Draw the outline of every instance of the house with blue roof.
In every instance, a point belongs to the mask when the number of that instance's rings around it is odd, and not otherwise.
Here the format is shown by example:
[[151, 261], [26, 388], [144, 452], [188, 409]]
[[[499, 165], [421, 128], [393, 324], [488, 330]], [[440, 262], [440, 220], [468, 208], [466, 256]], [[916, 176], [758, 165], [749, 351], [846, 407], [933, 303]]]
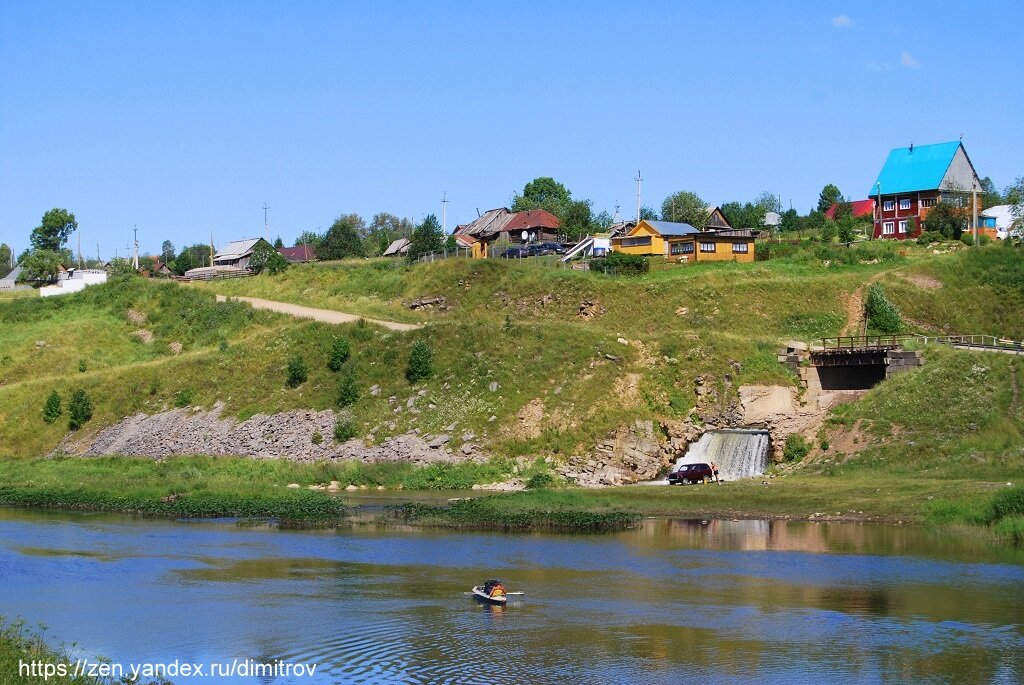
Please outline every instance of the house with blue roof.
[[874, 238], [904, 239], [918, 236], [927, 226], [927, 212], [939, 202], [950, 202], [959, 207], [969, 206], [972, 192], [980, 188], [979, 178], [961, 142], [953, 142], [895, 148], [891, 151], [869, 194], [876, 202], [874, 228]]

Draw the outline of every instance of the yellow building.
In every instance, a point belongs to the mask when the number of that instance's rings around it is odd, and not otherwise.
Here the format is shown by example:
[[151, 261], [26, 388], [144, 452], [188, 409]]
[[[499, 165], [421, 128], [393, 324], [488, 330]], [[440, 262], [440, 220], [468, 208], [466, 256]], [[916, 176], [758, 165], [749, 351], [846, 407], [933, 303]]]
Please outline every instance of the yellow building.
[[754, 237], [749, 229], [733, 229], [706, 231], [699, 231], [689, 224], [642, 220], [625, 236], [612, 239], [612, 250], [623, 253], [647, 256], [662, 256], [671, 261], [681, 262], [730, 261], [753, 262], [755, 257]]

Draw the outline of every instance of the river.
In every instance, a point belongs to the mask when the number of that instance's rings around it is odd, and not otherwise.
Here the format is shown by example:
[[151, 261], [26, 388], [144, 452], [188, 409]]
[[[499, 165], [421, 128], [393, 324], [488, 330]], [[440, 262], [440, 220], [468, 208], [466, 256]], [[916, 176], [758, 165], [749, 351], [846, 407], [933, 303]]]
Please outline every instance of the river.
[[[0, 509], [0, 614], [46, 624], [49, 641], [73, 643], [76, 656], [109, 658], [113, 663], [296, 663], [317, 665], [313, 677], [171, 677], [177, 683], [628, 683], [897, 682], [1024, 683], [1024, 551], [912, 526], [806, 522], [646, 520], [639, 529], [609, 535], [508, 535], [357, 526], [339, 531], [288, 531], [231, 522], [142, 520], [114, 515]], [[527, 594], [502, 610], [479, 606], [463, 592], [489, 576]]]

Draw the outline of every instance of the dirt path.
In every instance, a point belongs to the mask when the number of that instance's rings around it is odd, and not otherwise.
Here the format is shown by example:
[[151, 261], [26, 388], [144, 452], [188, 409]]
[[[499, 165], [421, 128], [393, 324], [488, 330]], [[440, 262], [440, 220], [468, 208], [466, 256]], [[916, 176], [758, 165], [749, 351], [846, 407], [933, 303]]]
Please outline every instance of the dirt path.
[[865, 331], [866, 317], [864, 296], [866, 288], [894, 270], [890, 269], [875, 274], [848, 296], [845, 303], [847, 317], [845, 325], [841, 333], [842, 336], [855, 336], [864, 335]]
[[306, 318], [330, 324], [339, 324], [355, 322], [362, 318], [371, 323], [396, 331], [408, 331], [422, 328], [422, 324], [409, 324], [373, 319], [331, 310], [321, 309], [251, 297], [238, 296], [226, 297], [222, 295], [216, 295], [217, 301], [222, 302], [230, 299], [249, 303], [252, 307], [289, 315], [300, 318]]

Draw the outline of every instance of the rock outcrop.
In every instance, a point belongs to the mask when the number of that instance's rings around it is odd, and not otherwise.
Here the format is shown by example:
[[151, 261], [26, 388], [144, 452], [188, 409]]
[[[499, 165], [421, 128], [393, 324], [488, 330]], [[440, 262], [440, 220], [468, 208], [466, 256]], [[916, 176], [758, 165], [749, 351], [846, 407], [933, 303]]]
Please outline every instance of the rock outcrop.
[[358, 460], [366, 462], [403, 462], [424, 465], [440, 462], [486, 460], [485, 456], [474, 450], [454, 454], [448, 447], [448, 435], [434, 437], [408, 434], [385, 438], [380, 444], [370, 445], [357, 438], [337, 445], [332, 439], [336, 417], [333, 411], [302, 410], [269, 415], [258, 414], [244, 421], [221, 416], [222, 405], [218, 404], [211, 411], [192, 408], [175, 409], [153, 415], [137, 414], [101, 431], [90, 439], [71, 434], [58, 449], [66, 453], [93, 456], [116, 454], [158, 458], [172, 455], [195, 454], [246, 456], [258, 458], [283, 458], [299, 462], [321, 460]]

